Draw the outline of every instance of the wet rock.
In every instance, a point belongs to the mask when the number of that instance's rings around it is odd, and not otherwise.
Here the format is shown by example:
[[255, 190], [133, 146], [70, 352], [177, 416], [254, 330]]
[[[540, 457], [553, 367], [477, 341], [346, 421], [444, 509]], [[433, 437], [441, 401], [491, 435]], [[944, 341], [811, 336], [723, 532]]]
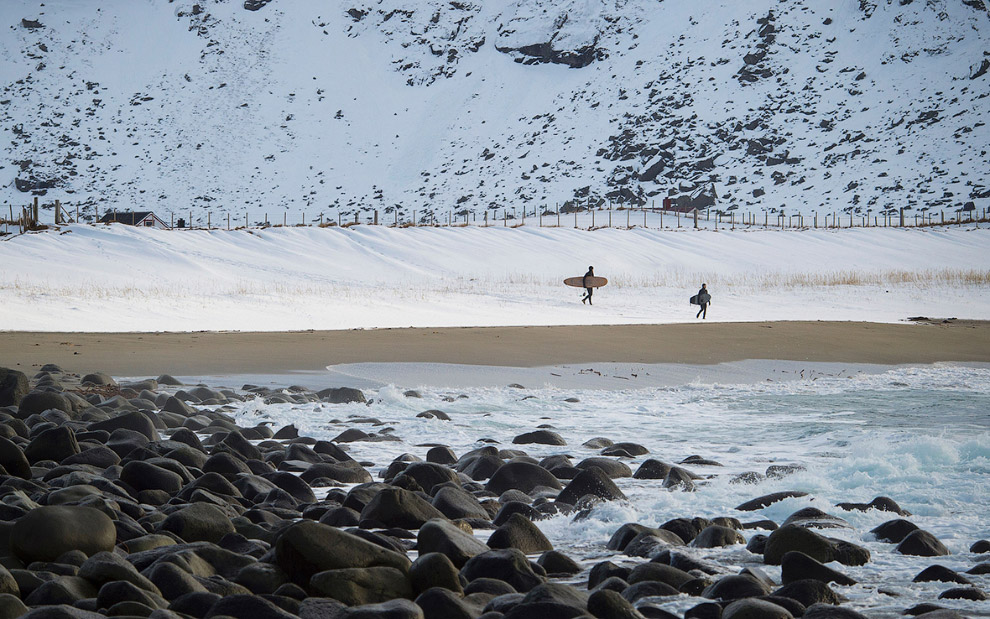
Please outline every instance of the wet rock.
[[578, 474], [556, 497], [557, 502], [572, 505], [576, 505], [581, 498], [589, 495], [596, 498], [607, 501], [618, 500], [623, 500], [627, 498], [602, 469], [597, 467], [591, 467]]
[[764, 508], [774, 503], [790, 498], [807, 496], [808, 493], [800, 491], [783, 491], [761, 496], [747, 501], [735, 508], [740, 511], [756, 511]]
[[538, 444], [562, 446], [567, 444], [565, 440], [557, 433], [549, 430], [539, 430], [521, 434], [513, 438], [513, 444]]
[[315, 480], [323, 478], [346, 483], [367, 483], [372, 481], [371, 475], [363, 468], [353, 463], [344, 463], [338, 464], [324, 463], [320, 463], [309, 466], [301, 475], [300, 479], [307, 484], [312, 484]]
[[[316, 497], [312, 490], [305, 480], [305, 476], [298, 476], [284, 472], [273, 472], [264, 474], [264, 478], [288, 494], [295, 500], [302, 503], [312, 503], [316, 502]], [[370, 478], [363, 469], [357, 469], [366, 475], [359, 475], [351, 479], [352, 483], [358, 480], [363, 481]]]
[[611, 578], [615, 578], [622, 579], [624, 583], [631, 572], [631, 568], [618, 565], [610, 561], [603, 561], [593, 566], [589, 572], [588, 581], [588, 588], [593, 589], [597, 587], [602, 583]]
[[772, 532], [768, 538], [764, 552], [764, 561], [768, 564], [779, 565], [784, 554], [790, 551], [799, 551], [822, 563], [826, 563], [834, 560], [847, 565], [861, 565], [869, 561], [869, 550], [844, 541], [829, 539], [809, 529], [796, 525], [786, 525]]
[[905, 555], [924, 556], [944, 556], [949, 554], [948, 550], [940, 540], [930, 533], [921, 529], [917, 529], [907, 534], [895, 548], [895, 551]]
[[414, 591], [421, 593], [435, 587], [446, 589], [459, 594], [464, 592], [458, 576], [458, 570], [446, 555], [436, 552], [422, 554], [414, 561], [409, 569], [409, 579]]
[[492, 578], [506, 582], [518, 592], [527, 592], [543, 582], [545, 578], [535, 572], [533, 566], [522, 552], [513, 548], [508, 549], [492, 550], [478, 554], [467, 561], [461, 571], [461, 575], [465, 577], [469, 582], [479, 578]]
[[962, 576], [953, 570], [940, 565], [932, 565], [922, 571], [914, 578], [912, 582], [949, 582], [968, 585], [973, 584], [970, 580]]
[[702, 466], [723, 466], [722, 464], [714, 460], [698, 455], [692, 455], [680, 461], [680, 464], [684, 464]]
[[15, 555], [27, 564], [36, 561], [53, 561], [65, 553], [74, 550], [80, 550], [88, 555], [93, 555], [99, 552], [113, 550], [116, 538], [116, 530], [111, 519], [104, 513], [91, 507], [69, 506], [46, 506], [33, 509], [15, 523], [10, 531], [10, 546]]
[[970, 546], [969, 552], [973, 553], [986, 553], [990, 552], [990, 541], [986, 540], [979, 540]]
[[0, 595], [12, 595], [20, 597], [21, 593], [20, 588], [14, 576], [4, 566], [0, 565]]
[[136, 411], [132, 412], [126, 412], [106, 420], [90, 424], [88, 429], [91, 431], [97, 430], [102, 430], [112, 434], [115, 429], [121, 428], [139, 432], [143, 434], [151, 441], [161, 440], [152, 420], [146, 414]]
[[968, 587], [953, 588], [942, 592], [937, 599], [958, 599], [974, 601], [986, 601], [988, 598], [987, 594], [978, 588], [972, 586]]
[[847, 521], [813, 507], [806, 507], [793, 512], [780, 526], [784, 526], [792, 524], [809, 528], [852, 528]]
[[834, 582], [840, 585], [851, 585], [856, 584], [856, 580], [826, 566], [815, 559], [802, 552], [796, 551], [789, 551], [784, 554], [781, 560], [781, 580], [784, 585], [801, 580], [814, 579], [827, 583]]
[[173, 601], [191, 593], [204, 593], [208, 590], [190, 573], [175, 563], [162, 561], [154, 564], [145, 570], [146, 576], [157, 588], [160, 593], [165, 599]]
[[127, 582], [156, 595], [160, 595], [159, 589], [147, 578], [138, 572], [134, 566], [119, 556], [111, 552], [99, 552], [84, 561], [79, 569], [78, 576], [85, 579], [98, 588], [109, 582], [120, 581]]
[[573, 617], [583, 614], [587, 607], [588, 601], [588, 595], [578, 589], [562, 584], [550, 582], [540, 584], [531, 589], [515, 607], [506, 613], [506, 617], [520, 619], [536, 615], [544, 617], [549, 616], [564, 617], [569, 616]]
[[676, 518], [663, 523], [660, 528], [674, 533], [687, 543], [693, 541], [701, 531], [712, 524], [709, 520], [702, 518]]
[[911, 516], [910, 512], [903, 510], [892, 498], [880, 496], [874, 499], [869, 503], [839, 503], [835, 506], [849, 511], [866, 511], [873, 509], [880, 511], [891, 512], [895, 513], [901, 516]]
[[25, 457], [33, 464], [43, 460], [51, 460], [59, 462], [73, 455], [81, 452], [73, 430], [66, 426], [59, 426], [42, 431], [30, 442], [24, 450]]
[[673, 466], [668, 472], [661, 487], [670, 490], [680, 490], [690, 492], [695, 490], [694, 478], [697, 478], [687, 470], [677, 466]]
[[236, 594], [223, 597], [216, 601], [205, 616], [210, 617], [233, 617], [239, 619], [293, 619], [296, 615], [282, 609], [270, 601], [255, 595]]
[[773, 592], [774, 596], [790, 598], [796, 600], [807, 607], [817, 603], [837, 605], [840, 601], [838, 596], [824, 581], [813, 579], [805, 579], [791, 582]]
[[85, 580], [77, 577], [69, 576], [60, 576], [43, 583], [24, 598], [24, 603], [30, 606], [72, 605], [89, 598], [95, 598], [97, 591]]
[[120, 480], [137, 490], [162, 490], [170, 494], [177, 494], [185, 482], [181, 475], [145, 461], [133, 460], [125, 464], [120, 474]]
[[288, 577], [282, 569], [275, 565], [262, 562], [258, 562], [247, 565], [240, 570], [234, 579], [234, 583], [244, 586], [254, 594], [273, 594], [280, 587], [288, 582]]
[[10, 368], [0, 368], [0, 407], [16, 405], [30, 392], [29, 381], [24, 373]]
[[195, 503], [169, 515], [159, 526], [159, 530], [174, 533], [186, 542], [204, 541], [216, 543], [226, 534], [235, 532], [235, 528], [228, 517], [222, 510], [215, 506], [203, 503]]
[[7, 473], [23, 479], [31, 479], [32, 475], [30, 464], [23, 451], [17, 445], [6, 438], [0, 438], [0, 464]]
[[512, 514], [504, 525], [499, 526], [488, 539], [487, 544], [491, 549], [516, 548], [526, 554], [531, 554], [553, 550], [553, 546], [543, 533], [530, 520], [519, 514]]
[[360, 568], [342, 568], [318, 572], [312, 576], [308, 587], [315, 593], [338, 600], [350, 606], [381, 603], [398, 598], [412, 598], [413, 589], [404, 571], [393, 567], [379, 566], [369, 566]]
[[766, 595], [770, 594], [770, 589], [766, 584], [751, 576], [738, 574], [723, 577], [703, 590], [702, 597], [726, 601], [732, 601], [740, 599]]
[[683, 540], [675, 534], [669, 531], [662, 529], [654, 530], [644, 531], [631, 540], [623, 549], [623, 553], [629, 556], [642, 557], [653, 557], [659, 552], [672, 546], [680, 546], [684, 545]]
[[684, 619], [720, 619], [723, 611], [722, 606], [716, 603], [706, 602], [690, 608], [685, 612]]
[[671, 468], [671, 465], [655, 459], [648, 459], [642, 463], [633, 475], [634, 479], [665, 479]]
[[676, 567], [661, 563], [651, 562], [641, 564], [632, 569], [625, 578], [631, 586], [643, 582], [662, 582], [676, 591], [696, 577]]
[[[606, 547], [610, 550], [623, 551], [638, 537], [643, 534], [654, 535], [658, 536], [670, 532], [665, 530], [649, 527], [636, 523], [625, 523], [616, 530], [607, 542]], [[680, 544], [683, 545], [683, 541], [679, 536]]]
[[781, 606], [765, 600], [754, 598], [748, 598], [734, 601], [726, 606], [721, 615], [722, 619], [793, 619], [793, 614]]
[[599, 468], [611, 479], [631, 477], [632, 473], [631, 469], [624, 463], [611, 458], [597, 457], [587, 458], [576, 465], [579, 469], [586, 470], [590, 468]]
[[48, 391], [34, 391], [28, 393], [21, 398], [18, 404], [18, 415], [21, 419], [25, 419], [33, 414], [39, 414], [52, 409], [60, 410], [68, 414], [72, 414], [72, 406], [68, 399], [60, 393]]
[[702, 548], [711, 548], [728, 546], [747, 543], [745, 539], [738, 531], [728, 527], [717, 525], [712, 525], [701, 531], [690, 543], [691, 547]]
[[462, 457], [458, 462], [456, 466], [456, 470], [466, 475], [471, 479], [476, 481], [480, 481], [491, 478], [492, 476], [504, 463], [497, 455], [487, 454], [478, 454], [480, 455]]
[[101, 608], [110, 608], [122, 602], [136, 602], [152, 609], [165, 609], [169, 603], [156, 593], [139, 587], [128, 581], [110, 581], [100, 586], [97, 598], [97, 605]]
[[387, 527], [397, 527], [409, 529], [417, 529], [431, 519], [444, 517], [443, 513], [418, 495], [402, 488], [386, 488], [377, 493], [361, 512], [361, 519], [381, 523]]
[[405, 574], [411, 564], [407, 556], [386, 549], [344, 531], [310, 521], [301, 521], [288, 527], [279, 535], [274, 548], [274, 562], [283, 569], [296, 584], [305, 587], [309, 585], [309, 580], [315, 573], [327, 570], [379, 566], [394, 567]]
[[870, 532], [874, 534], [879, 541], [894, 543], [899, 543], [912, 532], [918, 529], [917, 525], [903, 519], [898, 519], [883, 523], [874, 528]]
[[[414, 606], [419, 613], [417, 618], [428, 617], [459, 619], [470, 619], [479, 615], [480, 609], [473, 609], [469, 607], [464, 598], [453, 591], [439, 587], [423, 591], [416, 599]], [[374, 615], [378, 617], [383, 615]]]
[[522, 461], [515, 461], [504, 464], [494, 472], [486, 485], [484, 489], [499, 495], [510, 489], [515, 489], [528, 494], [540, 486], [557, 490], [561, 489], [562, 485], [552, 473], [536, 464]]
[[355, 403], [367, 403], [366, 397], [361, 390], [352, 388], [342, 387], [340, 388], [331, 388], [318, 391], [317, 395], [322, 401], [334, 404]]
[[489, 513], [473, 495], [462, 489], [450, 486], [446, 486], [438, 490], [432, 501], [432, 505], [438, 509], [443, 515], [451, 519], [472, 518], [490, 519]]
[[550, 575], [573, 575], [581, 572], [583, 568], [575, 561], [561, 552], [554, 550], [548, 550], [541, 555], [537, 560], [537, 564], [543, 567], [546, 572]]
[[984, 562], [976, 565], [965, 572], [971, 574], [981, 575], [986, 574], [990, 574], [990, 563]]
[[28, 607], [16, 596], [8, 593], [0, 593], [0, 619], [15, 619], [22, 616], [26, 616], [29, 611]]
[[593, 616], [602, 619], [637, 619], [643, 616], [632, 604], [615, 591], [601, 590], [593, 593], [588, 597], [587, 606], [588, 612]]
[[443, 465], [431, 462], [414, 462], [406, 467], [403, 471], [402, 474], [415, 480], [420, 487], [433, 497], [435, 488], [443, 484], [451, 483], [459, 486], [460, 482], [454, 470]]

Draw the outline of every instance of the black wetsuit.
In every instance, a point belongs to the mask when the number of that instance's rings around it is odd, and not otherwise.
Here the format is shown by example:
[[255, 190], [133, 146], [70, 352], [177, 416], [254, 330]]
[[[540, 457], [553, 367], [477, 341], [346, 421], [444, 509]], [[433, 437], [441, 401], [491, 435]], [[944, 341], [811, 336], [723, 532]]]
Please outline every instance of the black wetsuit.
[[700, 309], [696, 317], [706, 318], [706, 313], [707, 307], [710, 301], [706, 302], [701, 302], [700, 298], [702, 294], [711, 296], [710, 295], [707, 290], [707, 288], [701, 288], [698, 293]]
[[[593, 287], [586, 287], [586, 295], [582, 297], [582, 304], [586, 301], [590, 304], [592, 304]], [[586, 280], [582, 283], [587, 283], [587, 277], [594, 277], [593, 269], [589, 269], [587, 273], [583, 276]]]

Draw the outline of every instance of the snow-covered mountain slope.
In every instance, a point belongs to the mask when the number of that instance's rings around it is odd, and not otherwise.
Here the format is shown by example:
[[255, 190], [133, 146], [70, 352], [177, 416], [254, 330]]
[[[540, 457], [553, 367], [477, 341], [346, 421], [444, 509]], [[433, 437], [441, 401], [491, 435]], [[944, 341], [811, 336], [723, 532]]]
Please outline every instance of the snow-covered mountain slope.
[[303, 210], [310, 214], [399, 209], [402, 214], [601, 203], [650, 204], [666, 196], [748, 212], [872, 211], [904, 207], [953, 210], [972, 200], [980, 208], [990, 205], [987, 167], [990, 138], [990, 14], [984, 0], [714, 0], [702, 4], [691, 0], [138, 0], [3, 0], [0, 8], [0, 201], [17, 206], [37, 194], [92, 210], [151, 208], [157, 212]]

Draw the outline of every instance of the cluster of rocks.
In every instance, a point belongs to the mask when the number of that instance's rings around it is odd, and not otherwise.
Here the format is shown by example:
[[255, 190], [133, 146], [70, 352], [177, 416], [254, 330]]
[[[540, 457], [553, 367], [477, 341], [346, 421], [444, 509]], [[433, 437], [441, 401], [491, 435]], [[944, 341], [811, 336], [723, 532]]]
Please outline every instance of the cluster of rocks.
[[[706, 479], [685, 467], [717, 467], [720, 463], [695, 455], [675, 465], [647, 458], [634, 473], [622, 460], [649, 454], [643, 446], [597, 438], [583, 444], [601, 454], [576, 462], [567, 454], [535, 459], [524, 451], [487, 445], [459, 456], [445, 445], [428, 445], [424, 458], [408, 453], [392, 460], [374, 481], [368, 462], [356, 462], [345, 450], [347, 440], [387, 440], [388, 433], [355, 435], [350, 430], [331, 442], [300, 436], [296, 428], [240, 427], [223, 410], [231, 401], [257, 396], [268, 402], [363, 402], [364, 394], [354, 389], [276, 391], [247, 385], [239, 392], [181, 385], [170, 375], [121, 386], [105, 374], [72, 375], [47, 365], [31, 381], [21, 372], [0, 368], [0, 617], [166, 617], [466, 619], [589, 617], [620, 619], [681, 617], [661, 607], [664, 602], [699, 598], [683, 618], [861, 618], [829, 584], [850, 585], [857, 581], [825, 563], [855, 566], [871, 561], [869, 550], [819, 532], [850, 525], [840, 518], [813, 508], [801, 509], [781, 524], [766, 520], [744, 523], [733, 517], [680, 517], [656, 527], [626, 522], [606, 541], [613, 558], [592, 564], [558, 551], [534, 522], [561, 514], [580, 522], [601, 502], [625, 499], [615, 478], [659, 479], [668, 491], [691, 491]], [[839, 504], [841, 510], [883, 510], [899, 516], [873, 530], [903, 554], [936, 557], [949, 552], [934, 536], [912, 524], [893, 500], [880, 496], [870, 504]], [[697, 550], [743, 545], [769, 565], [781, 565], [780, 584], [755, 565], [741, 570], [700, 558]], [[937, 564], [918, 574], [916, 581], [950, 583], [940, 599], [986, 599], [967, 577]], [[564, 445], [563, 439], [548, 427], [518, 435], [513, 444]], [[800, 492], [783, 492], [749, 500], [736, 511], [754, 511]], [[962, 616], [928, 603], [907, 611], [930, 619]], [[970, 569], [971, 574], [990, 574], [990, 561]], [[971, 552], [990, 552], [990, 542], [978, 541]], [[765, 476], [783, 476], [789, 470], [772, 466]], [[420, 416], [444, 420], [442, 411], [427, 411]], [[755, 473], [738, 477], [743, 483], [764, 477]], [[745, 540], [742, 530], [765, 530]]]

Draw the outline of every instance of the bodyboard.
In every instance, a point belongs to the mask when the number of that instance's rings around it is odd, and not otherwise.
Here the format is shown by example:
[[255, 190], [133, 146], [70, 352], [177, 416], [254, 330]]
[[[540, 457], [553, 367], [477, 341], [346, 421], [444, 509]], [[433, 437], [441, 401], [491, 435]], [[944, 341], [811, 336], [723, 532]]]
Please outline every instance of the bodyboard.
[[[564, 284], [575, 287], [584, 288], [594, 288], [601, 287], [607, 284], [608, 280], [604, 277], [592, 276], [586, 278], [582, 276], [583, 277], [572, 277], [564, 280]], [[585, 283], [585, 279], [587, 279], [587, 283]]]

